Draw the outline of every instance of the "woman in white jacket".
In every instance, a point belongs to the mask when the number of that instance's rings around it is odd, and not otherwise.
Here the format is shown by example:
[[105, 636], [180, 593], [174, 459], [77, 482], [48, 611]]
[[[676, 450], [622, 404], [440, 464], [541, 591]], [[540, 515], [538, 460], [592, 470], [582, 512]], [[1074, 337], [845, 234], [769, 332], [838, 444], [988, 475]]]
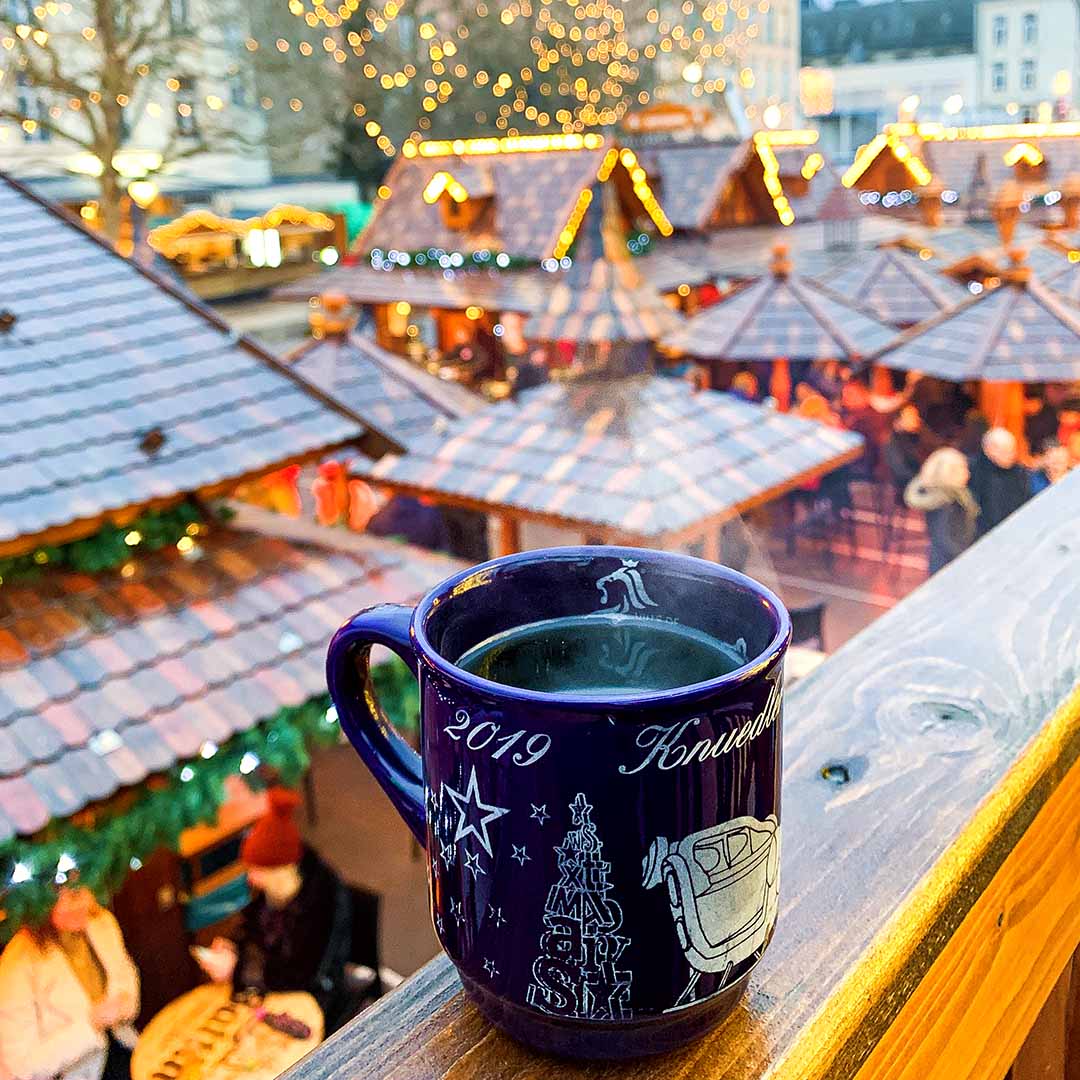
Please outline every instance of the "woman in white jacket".
[[61, 888], [47, 925], [19, 930], [0, 955], [0, 1078], [7, 1074], [14, 1080], [130, 1080], [130, 1049], [134, 1043], [133, 1021], [139, 1009], [138, 973], [123, 943], [121, 931], [113, 915], [98, 906], [87, 888]]

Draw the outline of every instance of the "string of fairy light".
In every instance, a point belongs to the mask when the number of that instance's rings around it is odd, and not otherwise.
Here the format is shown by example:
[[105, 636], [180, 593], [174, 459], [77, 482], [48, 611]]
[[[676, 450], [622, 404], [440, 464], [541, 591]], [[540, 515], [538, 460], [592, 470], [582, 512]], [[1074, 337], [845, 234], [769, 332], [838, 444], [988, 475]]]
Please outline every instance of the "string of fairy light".
[[[364, 131], [388, 157], [399, 151], [384, 128], [387, 118], [400, 116], [405, 92], [422, 88], [421, 106], [405, 141], [416, 145], [429, 136], [436, 113], [464, 86], [491, 90], [492, 108], [476, 110], [474, 120], [513, 137], [524, 130], [572, 133], [615, 124], [631, 107], [648, 104], [655, 93], [641, 84], [648, 64], [670, 57], [667, 70], [681, 74], [696, 97], [724, 91], [728, 77], [703, 78], [709, 64], [731, 73], [745, 90], [755, 86], [754, 72], [744, 61], [747, 51], [761, 35], [761, 19], [770, 12], [770, 0], [687, 0], [667, 11], [650, 6], [631, 28], [626, 6], [617, 0], [516, 0], [502, 7], [479, 1], [468, 15], [481, 29], [513, 28], [523, 20], [529, 31], [529, 54], [516, 70], [489, 70], [482, 55], [479, 64], [469, 56], [470, 30], [464, 19], [455, 26], [440, 26], [434, 17], [417, 22], [407, 0], [391, 0], [360, 12], [360, 0], [347, 0], [335, 8], [315, 0], [289, 0], [289, 10], [312, 29], [324, 28], [323, 49], [341, 64], [355, 57], [371, 94], [361, 94], [352, 111], [364, 122]], [[378, 45], [393, 27], [413, 49], [411, 56], [397, 55], [390, 61], [378, 57]], [[304, 56], [316, 51], [306, 41], [295, 47]], [[294, 46], [280, 37], [273, 46], [285, 52]], [[547, 99], [570, 99], [547, 107]]]
[[[244, 44], [251, 54], [266, 49], [319, 62], [355, 63], [362, 77], [352, 110], [365, 133], [388, 158], [400, 151], [386, 129], [416, 97], [420, 104], [405, 140], [416, 145], [430, 136], [438, 111], [466, 86], [491, 92], [491, 107], [476, 109], [473, 119], [479, 127], [492, 126], [509, 137], [527, 131], [579, 133], [616, 124], [628, 110], [664, 95], [666, 83], [686, 80], [694, 97], [723, 92], [732, 78], [745, 91], [755, 87], [755, 72], [746, 62], [748, 50], [758, 41], [772, 0], [672, 0], [666, 7], [641, 0], [642, 12], [632, 11], [633, 0], [512, 0], [508, 4], [480, 1], [459, 21], [451, 9], [424, 19], [414, 10], [417, 0], [389, 0], [361, 9], [361, 0], [345, 0], [334, 7], [317, 0], [288, 0], [288, 11], [315, 33], [316, 40], [280, 38], [263, 42], [249, 37]], [[13, 35], [0, 36], [3, 49], [49, 42], [48, 18], [74, 14], [69, 0], [49, 0], [30, 9], [35, 23], [16, 23]], [[528, 33], [528, 51], [511, 70], [489, 70], [484, 45], [493, 33], [524, 30]], [[49, 104], [50, 119], [101, 101], [100, 90]], [[296, 114], [306, 107], [302, 97], [275, 98], [265, 93], [258, 101], [263, 110], [285, 108]], [[207, 93], [197, 105], [216, 113], [231, 107], [219, 94]], [[152, 76], [174, 95], [183, 88], [180, 78]], [[392, 57], [379, 56], [392, 30], [400, 44]], [[191, 115], [196, 103], [179, 99], [174, 107], [181, 116]], [[142, 105], [150, 116], [162, 115], [161, 101], [151, 100]], [[135, 90], [115, 95], [120, 108], [130, 107]], [[659, 90], [648, 85], [650, 70], [662, 71]], [[78, 30], [87, 42], [95, 41], [96, 29], [89, 25]], [[39, 121], [28, 115], [21, 124], [28, 133], [34, 133]], [[136, 67], [137, 79], [152, 78], [149, 64]]]

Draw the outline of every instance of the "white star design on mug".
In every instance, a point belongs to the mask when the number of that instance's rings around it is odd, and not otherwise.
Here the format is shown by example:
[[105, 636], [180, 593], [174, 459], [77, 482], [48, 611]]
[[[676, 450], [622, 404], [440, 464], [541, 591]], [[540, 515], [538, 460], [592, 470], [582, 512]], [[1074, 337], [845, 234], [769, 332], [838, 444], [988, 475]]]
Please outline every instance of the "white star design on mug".
[[532, 812], [530, 815], [531, 818], [538, 821], [542, 826], [550, 817], [546, 809], [546, 803], [539, 806], [535, 804], [530, 804]]
[[465, 865], [466, 869], [471, 870], [473, 874], [474, 880], [481, 874], [487, 874], [479, 862], [479, 853], [473, 852], [467, 852], [465, 856]]
[[531, 857], [526, 853], [526, 845], [520, 845], [512, 844], [513, 852], [511, 858], [519, 862], [519, 866], [524, 866], [525, 861], [531, 861]]
[[[480, 796], [475, 766], [473, 765], [464, 795], [444, 783], [442, 788], [460, 814], [452, 842], [458, 843], [470, 835], [475, 835], [490, 858], [493, 854], [487, 827], [490, 823], [511, 812], [507, 809], [484, 803]], [[479, 821], [475, 823], [469, 820], [472, 808], [481, 813]]]

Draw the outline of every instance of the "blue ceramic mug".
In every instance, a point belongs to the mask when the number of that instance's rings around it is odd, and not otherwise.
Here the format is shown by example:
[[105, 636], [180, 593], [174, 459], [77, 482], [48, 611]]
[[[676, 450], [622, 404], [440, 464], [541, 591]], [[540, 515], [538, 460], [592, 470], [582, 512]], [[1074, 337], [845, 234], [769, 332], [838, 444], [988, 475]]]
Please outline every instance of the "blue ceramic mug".
[[[328, 682], [342, 728], [427, 852], [433, 924], [470, 997], [491, 1021], [535, 1048], [572, 1057], [627, 1057], [681, 1046], [714, 1025], [732, 1008], [773, 934], [778, 896], [783, 659], [790, 637], [789, 615], [775, 595], [749, 578], [711, 562], [660, 551], [591, 546], [528, 552], [495, 560], [458, 574], [431, 590], [413, 610], [387, 604], [358, 613], [336, 633], [328, 653]], [[455, 660], [493, 635], [534, 622], [602, 611], [674, 621], [729, 645], [741, 666], [718, 678], [670, 690], [597, 696], [527, 690], [488, 681], [457, 666]], [[370, 689], [367, 658], [374, 643], [398, 652], [421, 681], [421, 751], [419, 755], [392, 730]]]

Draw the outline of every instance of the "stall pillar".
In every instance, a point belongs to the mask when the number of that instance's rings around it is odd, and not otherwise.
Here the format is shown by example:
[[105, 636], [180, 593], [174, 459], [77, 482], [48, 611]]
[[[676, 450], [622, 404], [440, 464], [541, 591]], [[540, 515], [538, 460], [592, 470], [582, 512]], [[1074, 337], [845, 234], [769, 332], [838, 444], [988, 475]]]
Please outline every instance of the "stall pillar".
[[894, 389], [891, 374], [887, 368], [881, 365], [876, 365], [872, 368], [871, 381], [871, 389], [874, 394], [888, 397], [894, 394]]
[[1022, 383], [1016, 382], [994, 382], [984, 381], [980, 388], [980, 408], [991, 427], [1002, 427], [1012, 432], [1016, 439], [1022, 455], [1026, 452], [1026, 443], [1024, 431], [1024, 395]]
[[776, 400], [778, 411], [786, 413], [790, 408], [792, 387], [789, 361], [785, 358], [777, 358], [773, 362], [770, 380], [770, 394]]
[[516, 553], [521, 550], [520, 526], [516, 519], [506, 514], [496, 515], [496, 558]]

